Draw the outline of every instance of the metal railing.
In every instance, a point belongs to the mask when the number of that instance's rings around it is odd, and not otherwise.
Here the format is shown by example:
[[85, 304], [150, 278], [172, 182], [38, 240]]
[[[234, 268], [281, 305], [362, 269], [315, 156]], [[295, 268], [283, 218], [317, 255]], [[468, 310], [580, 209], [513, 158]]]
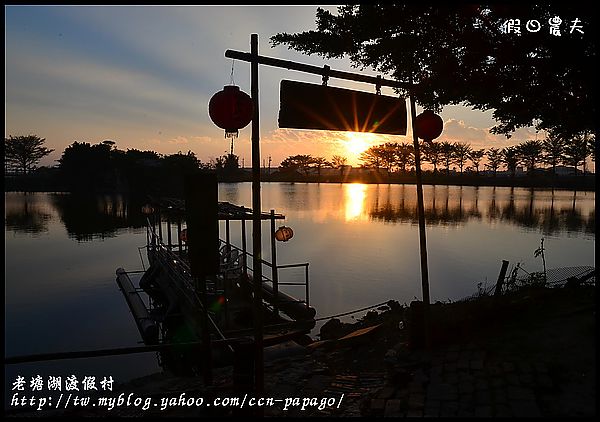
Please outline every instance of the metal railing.
[[[309, 297], [309, 263], [301, 263], [278, 265], [274, 268], [272, 263], [262, 259], [260, 261], [262, 265], [269, 267], [277, 273], [276, 277], [279, 281], [279, 270], [283, 269], [300, 268], [304, 268], [304, 282], [284, 282], [278, 281], [275, 283], [272, 278], [270, 278], [264, 274], [262, 270], [262, 283], [270, 283], [274, 288], [282, 285], [293, 286], [305, 286], [305, 296], [304, 300], [298, 300], [294, 302], [305, 303], [308, 308], [310, 306]], [[242, 271], [247, 271], [254, 272], [253, 269], [249, 264], [253, 261], [253, 254], [221, 239], [220, 239], [220, 250], [225, 250], [225, 255], [227, 255], [227, 248], [230, 248], [229, 256], [234, 249], [239, 253], [237, 260], [240, 260], [242, 264]], [[247, 266], [243, 267], [243, 262], [245, 262]], [[245, 254], [246, 259], [243, 258]]]
[[[149, 218], [147, 218], [147, 252], [153, 251], [155, 256], [166, 264], [176, 264], [165, 266], [170, 269], [172, 277], [181, 281], [181, 286], [185, 286], [185, 291], [181, 292], [186, 296], [197, 296], [196, 291], [190, 280], [192, 280], [191, 271], [187, 262], [179, 255], [173, 252], [174, 249], [182, 249], [180, 244], [164, 245], [162, 237], [162, 229], [157, 233]], [[290, 302], [302, 303], [308, 308], [310, 308], [309, 263], [298, 263], [273, 266], [271, 262], [261, 259], [261, 264], [271, 269], [272, 278], [265, 275], [265, 271], [261, 271], [262, 275], [261, 283], [269, 283], [275, 292], [279, 292], [279, 286], [304, 286], [304, 299], [297, 299]], [[219, 238], [220, 262], [221, 260], [220, 271], [223, 278], [231, 278], [238, 277], [242, 274], [254, 273], [252, 266], [254, 256], [250, 252]], [[294, 268], [304, 268], [303, 281], [297, 282], [279, 282], [279, 276], [280, 270], [286, 270]], [[277, 310], [277, 304], [289, 302], [288, 300], [282, 300], [277, 293], [274, 298], [273, 306]]]

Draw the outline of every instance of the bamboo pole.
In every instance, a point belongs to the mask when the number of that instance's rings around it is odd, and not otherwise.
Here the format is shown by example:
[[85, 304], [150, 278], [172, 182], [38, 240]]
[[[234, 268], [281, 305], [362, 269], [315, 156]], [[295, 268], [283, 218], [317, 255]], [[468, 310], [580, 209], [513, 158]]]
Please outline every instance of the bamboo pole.
[[259, 111], [258, 46], [258, 34], [251, 34], [251, 96], [254, 106], [252, 122], [252, 134], [251, 138], [252, 150], [252, 197], [253, 219], [253, 269], [254, 299], [253, 303], [254, 319], [255, 380], [255, 392], [259, 394], [264, 390], [263, 324], [262, 305], [262, 261], [261, 216], [260, 175], [260, 150]]
[[425, 223], [424, 206], [422, 180], [422, 176], [420, 164], [420, 153], [418, 139], [415, 129], [416, 111], [414, 95], [409, 95], [410, 103], [412, 132], [414, 149], [417, 194], [420, 249], [421, 275], [424, 310], [423, 319], [424, 317], [425, 343], [428, 349], [430, 345], [429, 309], [430, 301], [429, 282], [428, 273], [427, 252]]

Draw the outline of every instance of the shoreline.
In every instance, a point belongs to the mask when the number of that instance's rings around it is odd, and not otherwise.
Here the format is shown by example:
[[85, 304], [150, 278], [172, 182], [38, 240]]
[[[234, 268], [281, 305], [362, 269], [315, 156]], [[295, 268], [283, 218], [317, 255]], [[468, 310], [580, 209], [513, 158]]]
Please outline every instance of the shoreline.
[[[437, 322], [449, 329], [449, 335], [441, 337], [429, 349], [416, 345], [414, 335], [418, 320], [410, 308], [393, 306], [379, 314], [370, 312], [355, 323], [330, 331], [328, 338], [306, 347], [297, 346], [265, 360], [265, 396], [281, 399], [292, 397], [333, 397], [342, 405], [318, 409], [314, 405], [302, 411], [297, 405], [284, 410], [282, 405], [261, 408], [265, 416], [316, 416], [469, 417], [473, 416], [526, 417], [590, 417], [596, 414], [595, 393], [595, 286], [527, 289], [498, 297], [482, 296], [472, 301], [436, 304]], [[176, 377], [164, 371], [119, 384], [114, 394], [133, 394], [137, 397], [171, 398], [176, 402], [180, 396], [207, 398], [245, 396], [232, 382], [232, 367], [215, 369], [213, 386], [205, 386], [201, 377]], [[164, 409], [116, 408], [110, 411], [92, 407], [44, 412], [5, 412], [5, 416], [103, 416], [146, 416], [165, 417], [250, 416], [251, 412], [228, 408], [174, 406]], [[346, 331], [359, 330], [364, 327], [376, 327], [370, 333], [342, 339]]]
[[[548, 184], [546, 179], [523, 179], [516, 181], [505, 178], [478, 180], [451, 179], [447, 180], [434, 180], [424, 176], [423, 186], [453, 186], [521, 188], [586, 192], [595, 192], [595, 175], [587, 178], [578, 184], [571, 184], [566, 180], [561, 183]], [[330, 178], [319, 180], [315, 178], [283, 178], [263, 177], [260, 183], [292, 183], [315, 184], [365, 184], [388, 185], [416, 185], [416, 181], [409, 178], [382, 180], [364, 179], [360, 178], [344, 180], [334, 180]], [[60, 185], [40, 183], [36, 181], [26, 183], [16, 182], [5, 179], [4, 192], [40, 192], [83, 193], [85, 192], [72, 191]], [[117, 194], [132, 194], [129, 189], [93, 189], [84, 193]], [[244, 178], [228, 178], [220, 177], [217, 182], [221, 184], [230, 183], [251, 183], [252, 179]], [[167, 191], [157, 193], [163, 195], [172, 195], [176, 193]]]

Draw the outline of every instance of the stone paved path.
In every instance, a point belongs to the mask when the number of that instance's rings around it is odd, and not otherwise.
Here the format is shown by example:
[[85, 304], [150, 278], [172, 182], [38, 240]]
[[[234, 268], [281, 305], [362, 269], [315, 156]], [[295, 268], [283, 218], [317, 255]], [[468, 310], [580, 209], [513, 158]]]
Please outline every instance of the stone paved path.
[[566, 392], [551, 375], [546, 362], [528, 362], [514, 356], [495, 355], [485, 351], [473, 344], [464, 346], [453, 345], [433, 353], [420, 352], [421, 356], [398, 354], [398, 360], [389, 366], [390, 383], [373, 394], [364, 413], [370, 416], [405, 417], [538, 417], [556, 413], [556, 399], [571, 404], [570, 408], [562, 409], [562, 413], [573, 415], [595, 415], [595, 405], [592, 397], [582, 397], [571, 385]]

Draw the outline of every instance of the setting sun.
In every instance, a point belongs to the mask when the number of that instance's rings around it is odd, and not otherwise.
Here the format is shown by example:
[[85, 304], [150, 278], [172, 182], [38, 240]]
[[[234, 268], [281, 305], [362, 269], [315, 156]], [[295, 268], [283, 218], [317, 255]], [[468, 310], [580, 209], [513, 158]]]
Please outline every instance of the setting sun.
[[359, 164], [360, 160], [359, 158], [362, 152], [363, 152], [372, 146], [384, 142], [386, 138], [380, 135], [370, 133], [352, 132], [347, 132], [343, 141], [342, 144], [344, 151], [341, 153], [348, 157], [349, 164]]

